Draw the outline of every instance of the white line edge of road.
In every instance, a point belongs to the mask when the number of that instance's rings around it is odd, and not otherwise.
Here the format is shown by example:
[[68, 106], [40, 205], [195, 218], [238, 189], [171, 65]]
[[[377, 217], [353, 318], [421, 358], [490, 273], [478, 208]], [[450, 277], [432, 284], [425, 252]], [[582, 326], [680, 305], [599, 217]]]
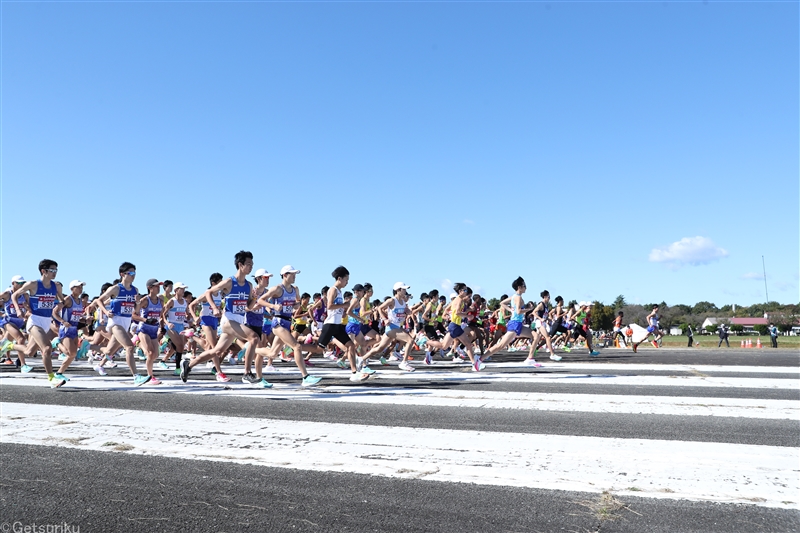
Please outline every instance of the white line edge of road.
[[141, 411], [48, 405], [46, 414], [37, 404], [2, 403], [3, 443], [52, 446], [98, 451], [114, 451], [175, 458], [226, 461], [263, 466], [318, 471], [332, 471], [412, 479], [598, 493], [605, 491], [642, 497], [752, 504], [766, 507], [800, 509], [799, 448], [717, 443], [490, 432], [306, 422], [287, 420], [251, 419], [243, 426], [240, 419], [211, 415], [173, 413], [167, 418]]

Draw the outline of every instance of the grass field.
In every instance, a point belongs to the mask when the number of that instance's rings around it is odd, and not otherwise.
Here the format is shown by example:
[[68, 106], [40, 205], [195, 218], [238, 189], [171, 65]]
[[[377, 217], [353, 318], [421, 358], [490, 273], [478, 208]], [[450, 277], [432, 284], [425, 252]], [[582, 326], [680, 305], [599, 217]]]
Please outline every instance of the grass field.
[[[800, 349], [800, 337], [796, 336], [779, 336], [778, 341], [779, 349], [792, 349], [796, 350]], [[719, 337], [715, 335], [694, 336], [695, 342], [700, 342], [699, 348], [717, 348], [719, 341]], [[664, 336], [663, 341], [663, 347], [687, 347], [688, 339], [686, 336]], [[743, 335], [741, 336], [729, 336], [729, 342], [732, 348], [740, 349], [740, 344], [742, 340], [751, 340], [755, 350], [756, 342], [758, 335]], [[761, 336], [761, 340], [765, 350], [771, 346], [770, 336]]]

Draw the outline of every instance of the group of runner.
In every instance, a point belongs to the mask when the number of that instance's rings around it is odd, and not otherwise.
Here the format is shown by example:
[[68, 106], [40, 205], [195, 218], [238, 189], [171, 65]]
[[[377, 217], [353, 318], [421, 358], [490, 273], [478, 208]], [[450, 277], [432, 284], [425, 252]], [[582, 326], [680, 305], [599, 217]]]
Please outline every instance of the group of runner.
[[[469, 362], [475, 372], [484, 369], [484, 362], [501, 350], [528, 350], [525, 364], [540, 367], [535, 357], [543, 346], [555, 361], [562, 360], [555, 350], [570, 351], [573, 343], [582, 338], [593, 358], [597, 356], [589, 327], [591, 302], [566, 307], [560, 295], [552, 302], [548, 291], [542, 291], [538, 303], [525, 303], [526, 283], [521, 277], [512, 282], [513, 295], [504, 295], [494, 309], [489, 309], [487, 301], [463, 283], [456, 283], [449, 298], [433, 290], [421, 296], [418, 303], [412, 304], [408, 285], [398, 281], [384, 302], [373, 298], [373, 287], [368, 283], [355, 285], [348, 291], [350, 272], [341, 265], [332, 272], [333, 284], [316, 294], [301, 293], [296, 284], [297, 269], [288, 264], [280, 270], [278, 284], [269, 285], [274, 275], [261, 268], [253, 272], [253, 255], [242, 250], [234, 256], [235, 273], [227, 278], [216, 272], [210, 276], [210, 286], [195, 299], [184, 283], [148, 279], [143, 294], [133, 285], [137, 274], [134, 263], [121, 263], [116, 281], [103, 285], [100, 296], [90, 300], [80, 279], [70, 282], [67, 293], [56, 279], [59, 264], [46, 258], [39, 263], [40, 280], [30, 281], [15, 275], [8, 289], [0, 293], [3, 314], [0, 318], [0, 355], [6, 364], [17, 364], [24, 374], [33, 370], [27, 359], [40, 352], [51, 387], [62, 387], [69, 379], [64, 373], [78, 356], [93, 360], [94, 370], [104, 376], [108, 367], [115, 367], [114, 356], [123, 351], [135, 384], [160, 384], [153, 368], [167, 369], [174, 360], [175, 372], [185, 382], [200, 364], [209, 367], [219, 381], [230, 381], [220, 364], [226, 360], [244, 364], [243, 382], [259, 387], [272, 388], [262, 373], [274, 371], [273, 360], [294, 361], [301, 375], [301, 386], [315, 386], [321, 378], [308, 374], [312, 354], [334, 359], [341, 368], [350, 370], [350, 381], [361, 382], [376, 373], [369, 365], [388, 364], [387, 358], [399, 361], [398, 369], [413, 373], [412, 351], [425, 351], [424, 365], [432, 365], [434, 356], [449, 359], [458, 364]], [[54, 348], [60, 352], [58, 369], [54, 371], [52, 357]], [[140, 373], [137, 366], [137, 351], [144, 360], [145, 371]], [[621, 312], [615, 325], [615, 336], [622, 331]], [[18, 359], [10, 359], [12, 349]]]

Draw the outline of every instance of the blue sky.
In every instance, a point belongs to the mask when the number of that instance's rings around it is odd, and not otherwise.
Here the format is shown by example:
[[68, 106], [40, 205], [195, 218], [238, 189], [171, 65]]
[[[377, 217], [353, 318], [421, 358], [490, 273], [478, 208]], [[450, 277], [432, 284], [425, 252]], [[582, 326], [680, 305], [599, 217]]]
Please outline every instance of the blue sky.
[[59, 280], [83, 279], [92, 295], [115, 276], [122, 260], [137, 264], [139, 286], [149, 277], [186, 282], [197, 295], [213, 272], [232, 273], [235, 251], [251, 249], [257, 266], [276, 272], [287, 262], [302, 270], [297, 283], [303, 291], [318, 291], [339, 263], [350, 268], [352, 282], [372, 281], [380, 297], [399, 279], [411, 285], [413, 294], [462, 280], [489, 297], [510, 291], [511, 280], [522, 274], [533, 294], [544, 288], [570, 299], [611, 301], [620, 293], [630, 302], [749, 304], [764, 301], [762, 254], [766, 260], [770, 300], [799, 302], [799, 10], [797, 2], [436, 3], [2, 2], [2, 285], [16, 274], [35, 278], [37, 261], [46, 257], [60, 262]]

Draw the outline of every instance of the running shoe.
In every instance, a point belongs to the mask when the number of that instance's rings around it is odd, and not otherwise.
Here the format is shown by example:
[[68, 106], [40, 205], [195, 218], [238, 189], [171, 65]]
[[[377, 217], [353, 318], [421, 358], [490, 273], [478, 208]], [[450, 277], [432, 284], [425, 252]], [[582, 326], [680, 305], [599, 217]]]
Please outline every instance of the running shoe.
[[637, 343], [633, 343], [632, 346], [633, 352], [636, 353], [637, 353], [637, 347], [638, 347]]
[[379, 361], [382, 366], [385, 366], [389, 364], [389, 363], [385, 357], [381, 356]]
[[393, 352], [389, 358], [389, 361], [402, 361], [402, 355], [396, 352]]
[[169, 368], [165, 361], [159, 361], [158, 366], [159, 369], [167, 370]]
[[207, 360], [206, 366], [207, 368], [211, 368], [215, 366], [214, 365], [213, 361], [209, 360], [208, 362]]
[[279, 371], [271, 364], [269, 364], [264, 367], [263, 371], [266, 372], [271, 373], [275, 373]]
[[486, 366], [481, 362], [480, 357], [476, 356], [472, 365], [473, 371], [477, 372], [483, 370]]
[[458, 364], [463, 363], [463, 360], [460, 358], [456, 356], [454, 356], [452, 360], [453, 365], [454, 364]]
[[261, 388], [272, 388], [273, 386], [272, 384], [267, 381], [267, 380], [262, 378], [258, 384]]
[[11, 359], [7, 359], [2, 362], [3, 365], [14, 365], [14, 361], [11, 360]]
[[60, 379], [65, 381], [69, 381], [69, 378], [60, 373], [55, 373], [55, 379]]
[[323, 357], [331, 360], [335, 360], [336, 359], [336, 355], [334, 351], [326, 351], [323, 355]]
[[571, 351], [571, 347], [569, 345], [566, 345], [562, 348], [565, 352], [570, 353]]
[[180, 376], [181, 372], [181, 369], [179, 368], [175, 368], [173, 371], [173, 375], [176, 376]]
[[402, 370], [407, 372], [411, 372], [415, 371], [415, 368], [407, 362], [406, 361], [402, 361], [398, 366], [398, 368]]
[[50, 387], [53, 388], [58, 388], [62, 386], [66, 383], [66, 381], [62, 379], [58, 379], [54, 376], [53, 376], [49, 378]]
[[600, 355], [600, 353], [594, 350], [590, 352], [589, 356], [592, 357], [596, 357]]
[[253, 374], [248, 372], [249, 373], [245, 373], [242, 377], [242, 381], [243, 383], [254, 384], [258, 384], [261, 380]]
[[424, 362], [424, 364], [429, 366], [432, 365], [433, 365], [432, 356], [430, 352], [426, 352]]
[[540, 363], [536, 362], [536, 360], [532, 358], [527, 358], [525, 361], [525, 365], [530, 366], [537, 367], [537, 368], [542, 366]]
[[371, 375], [376, 373], [377, 372], [371, 369], [367, 366], [363, 366], [365, 367], [362, 367], [361, 372], [365, 374]]
[[161, 385], [162, 383], [162, 381], [157, 378], [158, 377], [152, 376], [149, 382], [149, 384], [154, 385]]
[[106, 376], [107, 374], [106, 370], [101, 366], [97, 365], [99, 366], [96, 366], [92, 369], [94, 370], [100, 374], [102, 376]]
[[321, 380], [322, 378], [315, 376], [310, 375], [306, 375], [303, 379], [302, 382], [302, 386], [305, 387], [309, 387], [317, 385]]
[[512, 346], [508, 348], [507, 351], [511, 352], [515, 352], [518, 351], [518, 348]]
[[369, 374], [364, 373], [360, 372], [353, 372], [350, 377], [349, 380], [353, 382], [360, 382], [365, 381], [369, 378]]
[[186, 383], [190, 372], [190, 368], [189, 366], [190, 362], [186, 359], [182, 359], [180, 367], [180, 375], [182, 382]]
[[221, 382], [228, 382], [231, 380], [227, 375], [222, 372], [217, 372], [215, 377], [216, 381]]
[[24, 373], [28, 373], [32, 371], [33, 369], [33, 367], [29, 365], [26, 364], [21, 366], [21, 372]]
[[304, 364], [309, 367], [313, 367], [316, 365], [309, 360], [304, 360]]
[[658, 342], [654, 340], [653, 342], [652, 340], [652, 343], [655, 348], [659, 348]]
[[360, 372], [364, 365], [364, 358], [360, 357], [361, 356], [356, 356], [356, 372]]
[[137, 374], [135, 375], [134, 376], [134, 385], [139, 386], [143, 385], [151, 380], [151, 377], [148, 375], [141, 375]]
[[115, 368], [117, 367], [117, 363], [116, 363], [112, 360], [108, 360], [104, 365], [105, 368]]
[[457, 352], [458, 356], [462, 358], [462, 359], [467, 358], [467, 354], [466, 353], [461, 347], [457, 347], [456, 350], [456, 354]]
[[341, 359], [337, 361], [337, 366], [340, 368], [344, 369], [348, 368], [348, 364], [343, 360], [345, 359]]
[[66, 354], [61, 353], [60, 355], [59, 353], [58, 359], [59, 361], [63, 361], [67, 359], [67, 358]]
[[548, 357], [552, 360], [555, 361], [561, 361], [562, 359], [562, 357], [558, 355], [552, 354]]

